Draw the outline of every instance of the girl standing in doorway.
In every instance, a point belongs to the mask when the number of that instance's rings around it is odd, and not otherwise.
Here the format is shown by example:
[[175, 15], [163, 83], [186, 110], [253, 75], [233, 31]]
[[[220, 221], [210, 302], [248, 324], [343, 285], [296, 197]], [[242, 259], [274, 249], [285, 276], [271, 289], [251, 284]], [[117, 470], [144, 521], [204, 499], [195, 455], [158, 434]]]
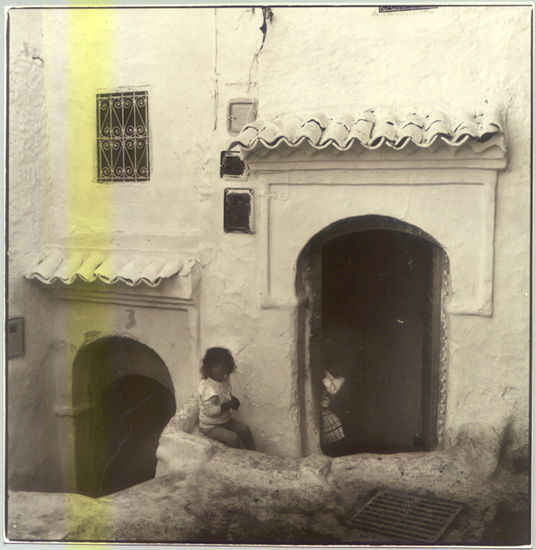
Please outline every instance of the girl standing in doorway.
[[343, 369], [338, 362], [333, 362], [326, 367], [322, 381], [321, 412], [321, 421], [320, 440], [324, 453], [329, 456], [339, 456], [344, 453], [345, 433], [342, 420], [334, 411], [334, 402], [345, 385], [346, 380], [343, 374]]

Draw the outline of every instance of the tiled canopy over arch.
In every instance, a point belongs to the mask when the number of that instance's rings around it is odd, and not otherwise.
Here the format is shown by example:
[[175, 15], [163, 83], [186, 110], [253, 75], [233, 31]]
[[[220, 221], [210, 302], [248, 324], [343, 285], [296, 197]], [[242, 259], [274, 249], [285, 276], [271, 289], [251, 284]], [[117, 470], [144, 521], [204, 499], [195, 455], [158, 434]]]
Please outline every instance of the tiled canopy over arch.
[[341, 151], [348, 151], [353, 148], [377, 149], [385, 146], [399, 150], [411, 144], [421, 148], [429, 148], [439, 140], [451, 146], [458, 147], [470, 140], [483, 143], [503, 134], [502, 124], [499, 114], [492, 110], [481, 110], [475, 113], [447, 114], [437, 111], [422, 114], [411, 110], [405, 114], [396, 114], [380, 109], [369, 109], [357, 115], [343, 114], [336, 117], [330, 117], [322, 113], [307, 115], [280, 116], [270, 120], [260, 119], [246, 125], [230, 144], [229, 149], [239, 145], [245, 154], [253, 153], [262, 154], [268, 150], [292, 148], [309, 145], [313, 151], [332, 148]]
[[162, 280], [179, 274], [183, 277], [188, 277], [196, 261], [188, 258], [182, 258], [173, 253], [164, 254], [150, 251], [119, 251], [83, 249], [58, 249], [45, 251], [39, 255], [35, 263], [26, 273], [26, 278], [36, 280], [46, 285], [50, 285], [58, 281], [69, 286], [78, 280], [90, 283], [98, 280], [110, 285], [120, 282], [130, 287], [138, 286], [143, 283], [150, 287], [157, 287]]
[[[435, 110], [421, 111], [397, 109], [396, 113], [380, 108], [367, 110], [355, 115], [328, 116], [322, 113], [285, 115], [257, 120], [245, 125], [237, 136], [230, 140], [229, 149], [239, 149], [242, 157], [247, 160], [255, 185], [263, 190], [256, 199], [260, 214], [259, 235], [264, 239], [266, 282], [262, 292], [265, 307], [294, 304], [293, 261], [310, 237], [328, 225], [346, 217], [374, 214], [388, 216], [408, 222], [434, 236], [450, 255], [452, 271], [452, 298], [449, 303], [449, 313], [490, 316], [492, 312], [493, 280], [495, 190], [498, 170], [506, 168], [505, 134], [500, 113], [487, 105], [471, 112], [449, 108], [449, 114]], [[478, 258], [478, 267], [468, 274], [465, 266], [475, 262]]]

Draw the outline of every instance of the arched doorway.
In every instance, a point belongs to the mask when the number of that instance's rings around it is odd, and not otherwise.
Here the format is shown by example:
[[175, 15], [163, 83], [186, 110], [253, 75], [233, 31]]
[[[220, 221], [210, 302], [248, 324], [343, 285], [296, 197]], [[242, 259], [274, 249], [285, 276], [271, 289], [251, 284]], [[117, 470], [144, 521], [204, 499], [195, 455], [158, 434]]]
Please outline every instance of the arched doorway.
[[[326, 368], [331, 364], [342, 369], [345, 383], [331, 401], [330, 410], [338, 416], [344, 426], [345, 438], [335, 448], [322, 446], [323, 451], [339, 455], [366, 452], [391, 452], [432, 450], [437, 444], [442, 327], [441, 323], [442, 277], [447, 257], [440, 245], [431, 237], [415, 227], [395, 219], [379, 216], [363, 216], [339, 221], [317, 234], [302, 251], [298, 264], [297, 291], [300, 298], [300, 328], [303, 370], [310, 370], [312, 409], [316, 423], [320, 424], [321, 395]], [[302, 375], [302, 381], [310, 377]]]
[[172, 382], [165, 364], [151, 348], [128, 338], [110, 337], [96, 341], [81, 348], [75, 359], [73, 367], [73, 400], [88, 404], [88, 411], [77, 418], [75, 426], [75, 444], [77, 489], [79, 493], [97, 497], [117, 491], [154, 477], [156, 469], [156, 451], [161, 432], [175, 412], [176, 408]]

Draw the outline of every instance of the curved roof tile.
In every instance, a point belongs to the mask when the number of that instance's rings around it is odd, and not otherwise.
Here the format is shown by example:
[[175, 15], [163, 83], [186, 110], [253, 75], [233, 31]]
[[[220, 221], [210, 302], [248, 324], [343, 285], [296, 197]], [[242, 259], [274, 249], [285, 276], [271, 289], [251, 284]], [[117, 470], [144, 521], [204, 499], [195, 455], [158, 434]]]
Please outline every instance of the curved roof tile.
[[78, 279], [88, 283], [98, 280], [110, 285], [120, 282], [132, 287], [143, 283], [151, 287], [157, 287], [163, 279], [171, 277], [177, 274], [188, 276], [195, 261], [182, 259], [172, 254], [156, 254], [152, 253], [124, 251], [80, 250], [50, 250], [40, 256], [35, 264], [24, 276], [28, 279], [37, 280], [44, 284], [49, 285], [58, 282], [68, 285], [72, 284]]
[[268, 121], [260, 119], [246, 125], [229, 145], [229, 149], [239, 146], [246, 152], [256, 152], [262, 155], [262, 150], [273, 150], [284, 144], [292, 149], [306, 143], [315, 150], [331, 147], [345, 152], [357, 143], [367, 149], [375, 149], [386, 146], [396, 149], [402, 149], [410, 142], [421, 148], [429, 148], [439, 139], [450, 146], [458, 147], [470, 139], [481, 142], [486, 141], [495, 135], [503, 133], [501, 120], [497, 113], [492, 111], [483, 111], [476, 114], [465, 114], [454, 117], [439, 111], [424, 113], [411, 112], [403, 116], [371, 109], [356, 116], [346, 114], [335, 118], [329, 118], [323, 113], [301, 117], [281, 117]]

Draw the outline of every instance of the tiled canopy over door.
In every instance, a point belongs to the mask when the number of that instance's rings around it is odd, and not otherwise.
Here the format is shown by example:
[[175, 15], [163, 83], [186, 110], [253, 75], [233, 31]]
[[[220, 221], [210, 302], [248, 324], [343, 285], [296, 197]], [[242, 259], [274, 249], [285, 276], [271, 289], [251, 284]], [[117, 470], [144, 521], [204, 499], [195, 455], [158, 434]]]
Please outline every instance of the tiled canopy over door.
[[[298, 329], [296, 341], [304, 360], [296, 397], [303, 411], [302, 452], [318, 452], [318, 396], [325, 357], [331, 355], [327, 334], [335, 325], [339, 340], [349, 331], [350, 336], [333, 347], [347, 351], [362, 338], [363, 349], [353, 351], [347, 387], [362, 365], [365, 370], [354, 386], [354, 397], [363, 407], [356, 412], [361, 431], [352, 434], [353, 419], [348, 425], [348, 452], [370, 451], [431, 450], [442, 440], [445, 425], [447, 361], [444, 314], [492, 316], [493, 308], [493, 274], [496, 172], [507, 166], [502, 125], [498, 114], [484, 110], [473, 114], [411, 113], [395, 115], [373, 109], [358, 115], [281, 117], [270, 120], [258, 120], [245, 126], [229, 146], [240, 151], [250, 170], [248, 185], [255, 189], [260, 260], [258, 277], [263, 308], [299, 309], [298, 317], [306, 320]], [[362, 289], [323, 299], [331, 286], [341, 284], [340, 273], [329, 275], [329, 268], [338, 261], [354, 263], [354, 269], [343, 273]], [[401, 303], [392, 300], [387, 304], [367, 294], [386, 270], [392, 283], [388, 288], [404, 297]], [[307, 256], [312, 276], [312, 294], [305, 299], [296, 282], [303, 264], [299, 259], [313, 246], [319, 253]], [[342, 256], [334, 247], [332, 230], [341, 224], [360, 229], [344, 238], [352, 241]], [[414, 268], [407, 282], [402, 272], [412, 267], [404, 256], [415, 243], [411, 261], [428, 266], [421, 272]], [[341, 328], [338, 318], [341, 308], [351, 302], [359, 305]], [[366, 415], [372, 404], [367, 392], [382, 403], [382, 417]], [[381, 227], [367, 226], [368, 220], [379, 220], [390, 228], [380, 240]], [[425, 238], [420, 245], [403, 232], [404, 227]], [[427, 288], [434, 299], [425, 312], [418, 304], [427, 302]], [[338, 298], [337, 315], [328, 304]], [[399, 380], [388, 387], [379, 379]], [[391, 332], [385, 328], [392, 320], [396, 324]], [[376, 247], [375, 254], [367, 256], [370, 246]], [[380, 334], [379, 342], [372, 344], [374, 334]], [[381, 259], [378, 250], [390, 249]], [[360, 398], [356, 397], [365, 387], [370, 388]], [[419, 291], [412, 292], [412, 284], [419, 286]]]
[[445, 249], [451, 264], [451, 299], [448, 305], [449, 313], [492, 315], [494, 213], [497, 171], [506, 167], [505, 145], [501, 118], [497, 112], [484, 109], [474, 113], [410, 112], [396, 115], [377, 109], [354, 115], [331, 117], [318, 113], [308, 116], [279, 117], [269, 120], [260, 119], [245, 126], [228, 147], [240, 150], [251, 171], [249, 185], [256, 185], [259, 211], [258, 230], [264, 240], [264, 264], [261, 268], [263, 282], [263, 304], [268, 307], [295, 303], [294, 265], [300, 251], [315, 234], [337, 220], [362, 215], [384, 215], [412, 224], [434, 237]]

